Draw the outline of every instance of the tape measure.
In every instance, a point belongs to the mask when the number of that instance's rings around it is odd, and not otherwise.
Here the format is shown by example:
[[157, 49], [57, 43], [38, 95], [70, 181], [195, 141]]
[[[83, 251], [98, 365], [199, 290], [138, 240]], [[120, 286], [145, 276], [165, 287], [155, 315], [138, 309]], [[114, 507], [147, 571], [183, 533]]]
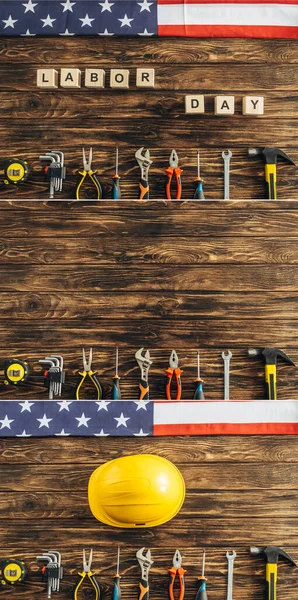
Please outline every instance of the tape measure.
[[7, 385], [18, 385], [27, 380], [29, 376], [30, 371], [27, 362], [22, 361], [18, 359], [6, 359], [4, 362], [4, 377], [5, 375], [4, 384]]
[[23, 581], [27, 573], [27, 570], [24, 562], [16, 559], [6, 558], [1, 561], [2, 576], [1, 583], [3, 585], [9, 584], [14, 585], [15, 583]]
[[26, 181], [29, 175], [29, 167], [27, 162], [17, 158], [10, 159], [6, 159], [4, 162], [4, 185], [12, 184], [14, 185], [18, 185]]

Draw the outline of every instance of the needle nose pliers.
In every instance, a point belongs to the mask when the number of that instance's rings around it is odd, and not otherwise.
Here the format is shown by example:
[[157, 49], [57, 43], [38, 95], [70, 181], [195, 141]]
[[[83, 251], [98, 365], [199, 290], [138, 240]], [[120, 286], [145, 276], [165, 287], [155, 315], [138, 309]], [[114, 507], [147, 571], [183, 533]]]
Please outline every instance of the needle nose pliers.
[[81, 176], [81, 178], [78, 182], [76, 189], [76, 199], [80, 201], [80, 195], [82, 186], [86, 179], [87, 175], [88, 175], [96, 189], [97, 194], [96, 199], [102, 199], [102, 189], [101, 185], [96, 176], [96, 171], [92, 171], [92, 146], [89, 151], [89, 157], [87, 161], [86, 156], [85, 150], [83, 147], [83, 170], [78, 172]]
[[172, 400], [171, 395], [171, 386], [173, 375], [175, 375], [177, 391], [176, 389], [176, 400], [180, 400], [182, 391], [181, 376], [183, 372], [178, 366], [179, 359], [177, 354], [175, 350], [173, 350], [170, 356], [168, 369], [165, 371], [167, 376], [166, 391], [166, 396], [168, 400]]
[[92, 371], [92, 348], [90, 348], [89, 355], [89, 359], [87, 362], [85, 351], [83, 348], [83, 371], [78, 373], [81, 375], [81, 379], [78, 384], [76, 388], [76, 399], [79, 400], [80, 398], [80, 394], [81, 388], [88, 374], [88, 376], [96, 389], [97, 393], [97, 398], [99, 401], [102, 397], [102, 388], [96, 376], [96, 371]]
[[178, 600], [183, 600], [184, 596], [185, 590], [184, 576], [186, 572], [182, 567], [182, 559], [180, 551], [176, 549], [173, 559], [173, 565], [169, 571], [170, 576], [169, 591], [169, 596], [170, 600], [174, 600], [174, 584], [177, 573], [178, 575], [180, 588], [180, 592]]
[[181, 175], [183, 170], [178, 167], [178, 156], [175, 150], [173, 148], [169, 161], [169, 166], [166, 170], [167, 177], [166, 186], [166, 197], [168, 200], [172, 200], [171, 193], [171, 185], [173, 174], [175, 174], [176, 182], [176, 200], [181, 200], [182, 190]]
[[87, 562], [86, 557], [86, 552], [84, 548], [83, 553], [83, 572], [78, 572], [80, 578], [74, 590], [74, 594], [73, 596], [74, 600], [78, 600], [78, 593], [79, 589], [87, 576], [93, 587], [95, 594], [95, 600], [100, 600], [100, 588], [98, 583], [93, 572], [91, 571], [92, 557], [93, 549], [90, 550], [89, 559]]

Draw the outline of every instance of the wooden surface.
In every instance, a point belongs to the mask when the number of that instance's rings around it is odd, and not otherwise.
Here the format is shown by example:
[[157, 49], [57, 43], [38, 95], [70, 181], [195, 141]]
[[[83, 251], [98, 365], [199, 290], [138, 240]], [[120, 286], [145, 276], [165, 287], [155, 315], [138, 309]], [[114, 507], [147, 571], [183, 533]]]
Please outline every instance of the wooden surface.
[[[296, 133], [297, 43], [284, 41], [154, 40], [56, 39], [0, 40], [0, 138], [7, 153], [27, 157], [35, 170], [32, 181], [18, 190], [7, 189], [8, 201], [0, 201], [0, 365], [8, 355], [28, 359], [34, 375], [18, 390], [0, 385], [2, 398], [47, 398], [37, 360], [54, 351], [64, 355], [67, 377], [62, 398], [73, 398], [82, 346], [94, 348], [94, 362], [107, 399], [111, 394], [115, 349], [118, 344], [123, 398], [137, 399], [139, 373], [133, 353], [142, 346], [150, 349], [153, 364], [150, 373], [151, 398], [164, 397], [164, 373], [172, 348], [178, 352], [183, 373], [183, 399], [192, 397], [197, 347], [200, 351], [206, 398], [223, 399], [222, 350], [231, 349], [231, 399], [262, 399], [264, 395], [263, 366], [259, 359], [247, 359], [248, 346], [280, 346], [298, 364], [297, 323], [297, 245], [298, 231], [297, 174], [294, 167], [279, 163], [278, 189], [287, 202], [248, 202], [264, 195], [262, 163], [246, 159], [247, 146], [274, 142], [298, 160]], [[209, 600], [226, 598], [227, 572], [226, 550], [236, 549], [233, 600], [264, 599], [264, 560], [249, 557], [249, 545], [280, 544], [298, 561], [297, 464], [297, 437], [232, 437], [140, 439], [1, 439], [0, 444], [0, 553], [25, 559], [31, 572], [26, 582], [17, 588], [2, 591], [3, 598], [38, 600], [46, 597], [35, 557], [50, 547], [62, 551], [65, 574], [59, 599], [70, 600], [84, 548], [94, 547], [93, 565], [103, 590], [103, 600], [110, 598], [118, 543], [121, 547], [123, 600], [138, 598], [139, 569], [134, 553], [143, 546], [150, 547], [154, 563], [150, 575], [152, 600], [165, 600], [172, 557], [178, 546], [187, 572], [185, 600], [195, 598], [196, 578], [200, 573], [202, 548], [206, 547]], [[116, 142], [120, 147], [124, 197], [137, 198], [138, 170], [132, 157], [137, 146], [149, 146], [154, 162], [151, 197], [163, 197], [164, 169], [172, 147], [176, 147], [183, 165], [186, 194], [190, 198], [197, 145], [202, 149], [202, 165], [209, 197], [222, 198], [221, 150], [229, 144], [235, 157], [232, 167], [232, 198], [240, 196], [247, 201], [198, 203], [192, 202], [50, 202], [37, 156], [54, 145], [64, 149], [71, 177], [65, 185], [63, 197], [70, 198], [81, 157], [81, 146], [93, 145], [96, 166], [108, 193], [113, 171], [112, 163]], [[156, 529], [123, 531], [103, 526], [90, 515], [87, 499], [87, 484], [93, 469], [112, 458], [140, 452], [156, 453], [173, 461], [184, 475], [187, 491], [185, 503], [176, 519]], [[132, 90], [123, 95], [111, 91], [41, 92], [35, 88], [35, 73], [38, 66], [63, 66], [75, 61], [77, 66], [155, 66], [158, 85], [151, 93]], [[266, 114], [257, 123], [240, 116], [223, 121], [209, 115], [194, 122], [183, 115], [183, 96], [196, 86], [211, 96], [222, 91], [235, 93], [238, 101], [247, 92], [265, 93]], [[278, 398], [297, 399], [297, 368], [278, 362]], [[298, 570], [280, 561], [278, 599], [296, 600]], [[31, 195], [40, 201], [28, 201]]]
[[[276, 146], [282, 148], [298, 164], [296, 93], [298, 86], [298, 48], [295, 40], [247, 40], [145, 39], [98, 38], [56, 38], [0, 39], [0, 74], [1, 86], [0, 143], [6, 154], [27, 158], [33, 170], [30, 180], [17, 191], [12, 187], [0, 193], [11, 198], [48, 198], [48, 185], [44, 180], [39, 155], [54, 147], [64, 151], [67, 168], [67, 180], [59, 197], [74, 198], [76, 174], [82, 163], [81, 146], [93, 146], [93, 167], [97, 169], [104, 191], [104, 198], [110, 198], [115, 158], [115, 146], [119, 146], [121, 184], [124, 199], [137, 199], [140, 171], [134, 157], [135, 151], [142, 146], [149, 148], [153, 162], [150, 172], [151, 199], [164, 199], [165, 173], [172, 148], [176, 148], [183, 172], [183, 198], [192, 199], [193, 181], [196, 176], [196, 149], [201, 150], [201, 173], [205, 180], [205, 196], [210, 199], [223, 199], [223, 168], [222, 151], [228, 148], [232, 151], [230, 198], [260, 199], [265, 197], [264, 166], [261, 159], [247, 157], [248, 146]], [[68, 66], [77, 67], [83, 70], [88, 67], [104, 68], [107, 74], [105, 90], [94, 90], [83, 87], [78, 90], [40, 90], [36, 85], [37, 68], [59, 68]], [[296, 199], [298, 175], [295, 166], [278, 160], [278, 198]], [[265, 97], [265, 115], [258, 118], [242, 116], [242, 97], [246, 95], [260, 95]], [[131, 73], [131, 87], [128, 91], [111, 90], [109, 86], [109, 70], [116, 67], [129, 69]], [[197, 116], [184, 115], [184, 95], [199, 93], [206, 95], [206, 114]], [[230, 117], [214, 117], [214, 96], [222, 94], [235, 96], [236, 115]], [[155, 89], [137, 89], [135, 85], [136, 67], [155, 68]], [[87, 189], [86, 196], [92, 198], [92, 191]]]

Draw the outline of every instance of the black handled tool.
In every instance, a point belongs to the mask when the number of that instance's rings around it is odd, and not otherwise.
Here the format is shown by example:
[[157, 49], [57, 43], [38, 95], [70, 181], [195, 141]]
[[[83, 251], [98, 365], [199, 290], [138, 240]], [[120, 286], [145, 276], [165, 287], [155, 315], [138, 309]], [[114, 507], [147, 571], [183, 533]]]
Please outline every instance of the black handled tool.
[[118, 146], [116, 149], [116, 170], [115, 174], [113, 178], [112, 197], [112, 199], [118, 200], [116, 199], [121, 199], [120, 179], [118, 172]]
[[119, 574], [120, 554], [120, 547], [118, 547], [117, 565], [117, 569], [116, 574], [114, 578], [114, 582], [112, 596], [112, 600], [121, 600], [121, 595], [120, 580], [121, 578]]
[[265, 557], [266, 563], [266, 576], [267, 596], [267, 600], [276, 600], [277, 567], [279, 557], [281, 556], [288, 560], [292, 565], [297, 566], [293, 559], [289, 555], [289, 554], [282, 549], [278, 547], [272, 546], [268, 546], [264, 548], [256, 547], [250, 547], [250, 554], [254, 556], [261, 556]]
[[200, 159], [199, 150], [197, 153], [197, 176], [195, 180], [194, 179], [195, 189], [193, 199], [205, 200], [204, 194], [203, 187], [203, 180], [200, 175]]
[[205, 555], [206, 553], [204, 548], [203, 552], [202, 569], [202, 574], [198, 579], [199, 583], [199, 587], [198, 591], [196, 595], [196, 599], [194, 600], [207, 600], [207, 594], [206, 585], [207, 579], [204, 574], [205, 568]]
[[196, 387], [194, 395], [194, 399], [197, 400], [203, 400], [205, 399], [204, 395], [203, 386], [203, 381], [200, 376], [200, 356], [198, 351], [197, 353], [197, 377], [194, 381], [196, 385]]
[[120, 400], [121, 398], [120, 382], [120, 378], [118, 375], [118, 348], [116, 348], [116, 370], [115, 375], [113, 379], [113, 390], [112, 399], [115, 400]]

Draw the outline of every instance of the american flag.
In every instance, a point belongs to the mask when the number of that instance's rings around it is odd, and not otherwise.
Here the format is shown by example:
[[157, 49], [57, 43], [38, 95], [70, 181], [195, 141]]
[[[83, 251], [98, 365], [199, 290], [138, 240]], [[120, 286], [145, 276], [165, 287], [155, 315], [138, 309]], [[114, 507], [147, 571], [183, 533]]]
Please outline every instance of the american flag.
[[151, 436], [240, 434], [245, 435], [268, 434], [298, 434], [298, 401], [280, 401], [276, 400], [252, 401], [181, 401], [177, 402], [163, 401], [110, 401], [106, 400], [94, 401], [70, 401], [66, 400], [56, 401], [23, 401], [0, 401], [0, 437], [44, 437], [89, 436], [102, 437], [115, 436], [144, 437]]
[[245, 1], [241, 0], [230, 1], [222, 0], [78, 0], [0, 0], [0, 36], [20, 36], [29, 37], [38, 35], [53, 36], [95, 35], [106, 36], [122, 35], [143, 36], [234, 37], [279, 38], [298, 38], [298, 2], [291, 0], [260, 1], [254, 0]]

